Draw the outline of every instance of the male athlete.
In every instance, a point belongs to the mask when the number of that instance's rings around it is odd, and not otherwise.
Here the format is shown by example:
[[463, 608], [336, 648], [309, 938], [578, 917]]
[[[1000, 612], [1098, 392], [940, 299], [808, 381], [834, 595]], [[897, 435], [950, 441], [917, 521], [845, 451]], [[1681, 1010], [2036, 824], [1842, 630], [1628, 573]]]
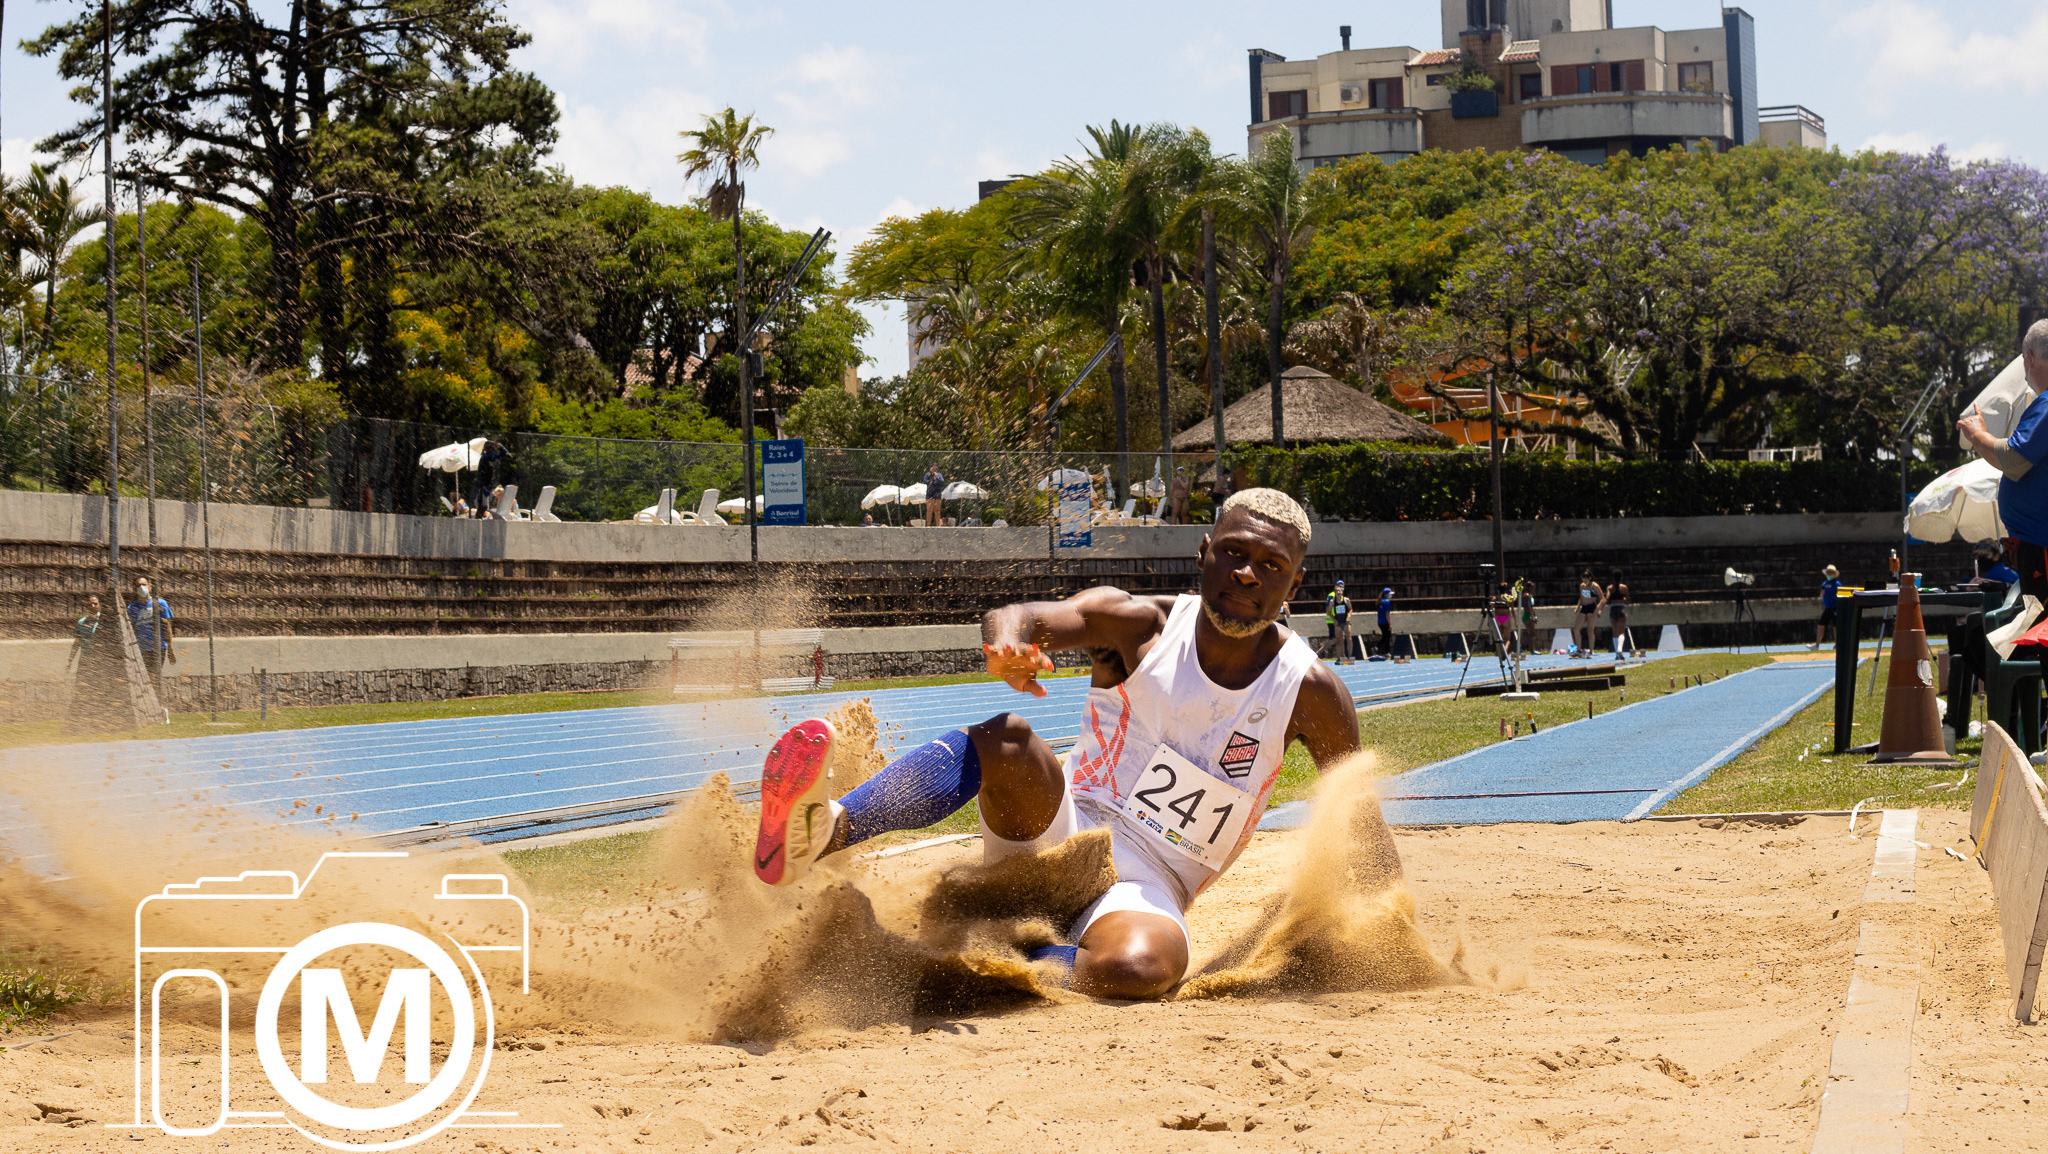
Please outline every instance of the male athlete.
[[[1078, 743], [1062, 761], [1022, 717], [1007, 712], [911, 751], [837, 802], [828, 801], [827, 767], [834, 735], [828, 722], [806, 720], [777, 741], [764, 766], [756, 872], [767, 884], [786, 885], [803, 876], [815, 860], [888, 831], [925, 827], [978, 798], [985, 861], [1052, 847], [1083, 830], [1108, 827], [1118, 881], [1082, 914], [1069, 935], [1077, 944], [1037, 952], [1071, 967], [1071, 988], [1091, 995], [1131, 999], [1159, 997], [1182, 981], [1191, 955], [1184, 910], [1238, 855], [1258, 823], [1287, 747], [1298, 737], [1321, 770], [1359, 749], [1359, 726], [1349, 691], [1302, 639], [1274, 622], [1301, 582], [1311, 526], [1299, 505], [1275, 489], [1247, 489], [1229, 497], [1199, 548], [1199, 595], [1138, 596], [1100, 586], [1059, 602], [1018, 604], [989, 612], [982, 627], [988, 671], [1021, 692], [1045, 696], [1037, 676], [1054, 668], [1047, 651], [1088, 650], [1093, 679]], [[1393, 881], [1400, 867], [1389, 830], [1376, 819], [1361, 850], [1382, 876], [1364, 883]]]

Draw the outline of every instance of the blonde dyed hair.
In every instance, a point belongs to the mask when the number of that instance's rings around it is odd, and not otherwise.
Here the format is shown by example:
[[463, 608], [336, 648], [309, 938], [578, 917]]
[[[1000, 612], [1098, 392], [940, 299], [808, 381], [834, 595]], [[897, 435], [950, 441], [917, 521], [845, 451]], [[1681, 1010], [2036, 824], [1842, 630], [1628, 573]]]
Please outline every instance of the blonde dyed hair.
[[1251, 488], [1236, 492], [1227, 498], [1215, 517], [1215, 523], [1220, 525], [1225, 516], [1239, 508], [1291, 528], [1296, 532], [1305, 551], [1311, 539], [1311, 526], [1305, 511], [1292, 497], [1281, 491], [1269, 488]]

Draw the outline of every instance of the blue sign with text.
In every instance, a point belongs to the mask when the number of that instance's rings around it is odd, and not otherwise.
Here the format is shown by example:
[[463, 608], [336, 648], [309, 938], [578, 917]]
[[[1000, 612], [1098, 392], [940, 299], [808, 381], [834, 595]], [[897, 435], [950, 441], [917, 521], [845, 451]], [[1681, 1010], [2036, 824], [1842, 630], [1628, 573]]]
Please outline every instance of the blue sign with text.
[[761, 441], [764, 508], [762, 523], [768, 525], [806, 525], [804, 470], [804, 443], [801, 438]]

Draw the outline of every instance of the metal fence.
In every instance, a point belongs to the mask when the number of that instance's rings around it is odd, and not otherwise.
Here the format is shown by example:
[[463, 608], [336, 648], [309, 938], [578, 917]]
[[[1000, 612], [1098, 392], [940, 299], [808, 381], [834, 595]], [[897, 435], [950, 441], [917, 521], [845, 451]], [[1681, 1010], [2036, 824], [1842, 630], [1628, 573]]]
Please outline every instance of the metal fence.
[[[548, 485], [556, 490], [550, 511], [564, 521], [625, 521], [656, 504], [663, 489], [676, 489], [675, 508], [693, 511], [709, 489], [724, 503], [743, 499], [742, 449], [738, 444], [652, 441], [542, 434], [369, 418], [310, 425], [278, 407], [209, 395], [202, 438], [198, 398], [189, 392], [159, 392], [147, 404], [131, 391], [120, 396], [120, 484], [125, 495], [198, 501], [202, 452], [214, 501], [445, 516], [458, 499], [479, 508], [497, 485], [517, 485], [520, 506], [531, 509]], [[808, 446], [805, 465], [806, 515], [810, 525], [900, 524], [926, 516], [924, 502], [863, 504], [877, 489], [919, 485], [928, 466], [973, 487], [973, 496], [943, 502], [946, 517], [974, 523], [1044, 524], [1047, 503], [1042, 483], [1053, 468], [1080, 469], [1094, 476], [1097, 501], [1119, 510], [1135, 496], [1137, 514], [1158, 514], [1177, 467], [1185, 469], [1192, 488], [1191, 513], [1206, 511], [1215, 455], [1085, 453], [925, 451]], [[108, 469], [105, 396], [95, 380], [0, 374], [0, 488], [103, 493]], [[484, 437], [504, 452], [488, 452], [478, 469], [449, 473], [420, 467], [422, 453]], [[744, 520], [736, 508], [725, 519]]]

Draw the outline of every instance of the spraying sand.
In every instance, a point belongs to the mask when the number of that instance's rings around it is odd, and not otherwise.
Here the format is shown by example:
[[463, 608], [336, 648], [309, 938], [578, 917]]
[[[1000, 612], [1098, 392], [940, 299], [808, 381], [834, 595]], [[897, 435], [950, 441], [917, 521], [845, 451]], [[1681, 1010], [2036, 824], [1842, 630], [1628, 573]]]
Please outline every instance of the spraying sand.
[[[635, 889], [535, 919], [532, 996], [502, 998], [490, 1098], [561, 1131], [469, 1132], [422, 1149], [770, 1151], [837, 1142], [978, 1149], [1182, 1150], [1226, 1129], [1233, 1143], [1307, 1149], [1803, 1150], [1809, 1141], [1850, 964], [1871, 843], [1847, 841], [1835, 820], [1779, 829], [1666, 825], [1509, 826], [1400, 834], [1408, 889], [1374, 889], [1343, 832], [1372, 805], [1362, 769], [1332, 775], [1314, 827], [1255, 839], [1232, 871], [1190, 910], [1196, 973], [1174, 1001], [1102, 1003], [1042, 989], [1022, 951], [1052, 939], [1111, 875], [1100, 839], [1077, 839], [1045, 862], [983, 869], [974, 842], [823, 870], [787, 891], [758, 886], [744, 863], [752, 822], [728, 790], [707, 790], [669, 823]], [[103, 977], [114, 998], [54, 1021], [55, 1040], [0, 1052], [0, 1151], [127, 1150], [131, 1090], [127, 973], [135, 896], [172, 880], [260, 867], [304, 868], [339, 837], [287, 833], [198, 807], [137, 827], [76, 781], [34, 810], [69, 877], [54, 886], [17, 866], [0, 867], [0, 935]], [[1953, 818], [1923, 817], [1920, 918], [1932, 953], [1916, 1047], [1912, 1150], [1961, 1148], [1963, 1141], [2026, 1148], [2040, 1123], [2039, 1030], [2005, 1022], [1997, 936], [1980, 872], [1937, 852], [1960, 834]], [[403, 858], [375, 885], [345, 881], [317, 895], [317, 917], [380, 901], [424, 927], [447, 922], [430, 897], [443, 873], [502, 869], [487, 852]], [[182, 1072], [217, 1058], [207, 1007], [196, 1001], [169, 1014], [164, 1056]], [[270, 1131], [225, 1131], [204, 1148], [254, 1152], [318, 1148]], [[230, 1054], [237, 1083], [260, 1082], [246, 1017], [236, 1018]], [[166, 1090], [169, 1109], [195, 1109], [207, 1087], [194, 1072]], [[215, 941], [231, 928], [190, 916], [179, 929]], [[144, 1141], [174, 1149], [192, 1143], [151, 1133]]]

